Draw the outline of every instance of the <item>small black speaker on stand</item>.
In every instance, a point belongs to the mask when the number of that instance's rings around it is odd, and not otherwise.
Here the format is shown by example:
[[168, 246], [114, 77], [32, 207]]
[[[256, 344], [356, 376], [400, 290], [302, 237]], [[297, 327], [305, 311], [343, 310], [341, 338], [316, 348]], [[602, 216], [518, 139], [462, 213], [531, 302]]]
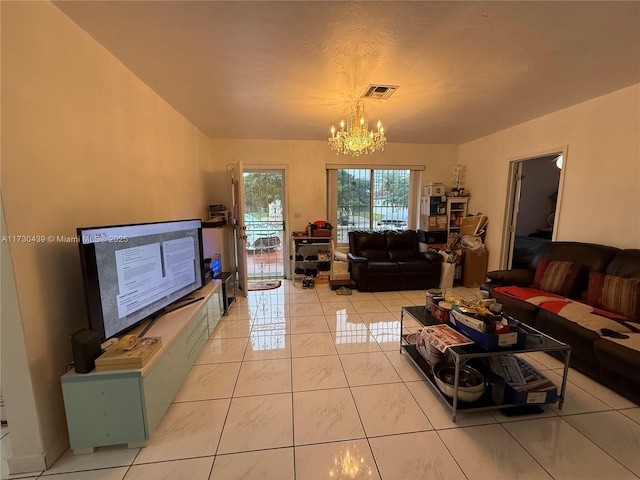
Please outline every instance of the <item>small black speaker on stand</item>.
[[87, 373], [91, 371], [95, 368], [95, 359], [102, 353], [101, 344], [99, 336], [96, 332], [86, 329], [81, 329], [70, 336], [74, 366], [77, 373]]

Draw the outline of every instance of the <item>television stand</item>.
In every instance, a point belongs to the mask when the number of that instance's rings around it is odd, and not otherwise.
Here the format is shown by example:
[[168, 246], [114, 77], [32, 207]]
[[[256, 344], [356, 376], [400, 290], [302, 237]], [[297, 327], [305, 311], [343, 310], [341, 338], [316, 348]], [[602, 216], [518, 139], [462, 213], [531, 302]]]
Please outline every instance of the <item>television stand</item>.
[[222, 272], [213, 277], [214, 279], [218, 279], [222, 280], [222, 287], [223, 309], [223, 315], [228, 315], [228, 312], [231, 306], [234, 302], [236, 298], [236, 273], [228, 272]]
[[[162, 338], [162, 345], [145, 366], [139, 369], [119, 370], [79, 374], [72, 370], [63, 375], [61, 379], [70, 444], [75, 454], [92, 453], [96, 447], [121, 444], [126, 444], [131, 448], [144, 447], [158, 426], [222, 315], [222, 281], [218, 280], [209, 283], [200, 289], [197, 296], [202, 298], [162, 315], [149, 329], [148, 334]], [[141, 327], [130, 332], [140, 336]]]

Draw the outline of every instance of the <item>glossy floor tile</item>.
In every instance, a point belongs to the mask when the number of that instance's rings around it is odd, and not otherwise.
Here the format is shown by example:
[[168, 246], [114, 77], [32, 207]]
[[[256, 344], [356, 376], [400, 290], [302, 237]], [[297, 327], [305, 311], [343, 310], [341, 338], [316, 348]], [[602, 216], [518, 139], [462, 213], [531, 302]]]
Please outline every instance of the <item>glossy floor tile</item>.
[[291, 394], [280, 394], [233, 398], [231, 402], [218, 449], [218, 453], [236, 453], [246, 451], [282, 447], [288, 447], [293, 445], [292, 399]]
[[456, 461], [435, 431], [421, 432], [373, 438], [369, 440], [378, 468], [383, 479], [438, 479], [465, 480], [466, 478]]
[[517, 478], [534, 480], [551, 478], [527, 451], [500, 425], [484, 425], [465, 428], [448, 429], [439, 432], [440, 437], [454, 457], [468, 479], [500, 479], [509, 480]]
[[266, 480], [276, 479], [280, 480], [292, 480], [295, 478], [294, 467], [294, 455], [293, 448], [280, 448], [276, 449], [264, 450], [223, 455], [219, 455], [215, 457], [215, 461], [210, 477], [204, 477], [213, 480], [248, 479], [257, 480], [261, 479]]
[[554, 479], [613, 479], [620, 480], [638, 478], [634, 474], [583, 434], [560, 417], [548, 418], [507, 423], [504, 427], [536, 460]]
[[[510, 417], [498, 410], [459, 413], [453, 423], [451, 411], [399, 348], [401, 334], [416, 331], [418, 324], [405, 316], [404, 326], [400, 323], [402, 305], [423, 305], [426, 291], [356, 292], [348, 296], [338, 295], [324, 284], [306, 290], [285, 280], [278, 290], [252, 292], [236, 300], [227, 316], [221, 318], [164, 418], [145, 447], [128, 449], [124, 446], [102, 447], [88, 455], [75, 455], [67, 450], [48, 471], [9, 477], [6, 459], [10, 451], [10, 429], [2, 429], [2, 478], [35, 478], [55, 480], [155, 480], [173, 479], [204, 480], [250, 479], [287, 480], [365, 479], [369, 480], [448, 479], [574, 479], [611, 480], [640, 478], [640, 407], [578, 372], [570, 369], [564, 409], [544, 405], [542, 412]], [[544, 353], [522, 356], [556, 382], [560, 379], [562, 363]], [[474, 295], [473, 289], [459, 289], [462, 295]]]
[[346, 388], [325, 390], [301, 392], [293, 393], [293, 402], [295, 438], [295, 444], [299, 445], [365, 438], [364, 431], [350, 389]]
[[184, 477], [187, 471], [189, 479], [196, 480], [208, 480], [211, 470], [214, 458], [213, 456], [197, 458], [145, 464], [132, 466], [126, 474], [123, 480], [172, 480]]
[[181, 402], [227, 398], [231, 398], [239, 373], [241, 362], [231, 362], [229, 363], [222, 363], [194, 365], [191, 369], [180, 390], [174, 399], [174, 402]]
[[174, 403], [170, 406], [158, 428], [154, 433], [148, 445], [140, 451], [134, 462], [136, 464], [209, 456], [215, 454], [225, 422], [230, 401], [229, 399], [223, 399], [192, 402]]
[[271, 359], [259, 361], [243, 361], [235, 388], [234, 396], [239, 397], [291, 392], [291, 363], [289, 359]]
[[400, 382], [401, 379], [393, 367], [384, 353], [380, 352], [374, 352], [360, 353], [340, 356], [347, 380], [350, 386], [356, 386], [387, 383]]
[[636, 475], [640, 476], [640, 425], [619, 412], [611, 411], [568, 416], [564, 420], [575, 428]]
[[380, 478], [369, 444], [366, 440], [354, 440], [350, 441], [325, 443], [313, 445], [295, 446], [295, 460], [296, 480], [338, 479], [343, 478], [358, 480], [379, 480]]
[[305, 357], [301, 357], [292, 359], [292, 375], [293, 391], [300, 391], [339, 388], [348, 386], [340, 361], [337, 355], [327, 355], [329, 356]]
[[370, 437], [429, 430], [433, 429], [431, 425], [415, 400], [407, 388], [402, 382], [382, 385], [370, 385], [358, 387], [352, 387], [352, 393], [367, 436]]

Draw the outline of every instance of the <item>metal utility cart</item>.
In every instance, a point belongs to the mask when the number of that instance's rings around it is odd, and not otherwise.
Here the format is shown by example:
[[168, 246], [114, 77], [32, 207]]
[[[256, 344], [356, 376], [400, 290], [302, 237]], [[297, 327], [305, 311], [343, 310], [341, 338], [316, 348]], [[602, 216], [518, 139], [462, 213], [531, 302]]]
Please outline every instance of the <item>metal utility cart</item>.
[[[416, 345], [408, 344], [402, 335], [400, 342], [400, 351], [419, 369], [435, 391], [451, 409], [454, 423], [458, 411], [479, 411], [492, 410], [520, 406], [512, 403], [493, 403], [488, 389], [480, 399], [474, 402], [466, 403], [458, 401], [458, 387], [460, 368], [469, 361], [475, 359], [486, 359], [490, 357], [508, 354], [540, 352], [559, 352], [564, 358], [564, 368], [561, 386], [556, 398], [560, 410], [563, 405], [566, 389], [566, 384], [571, 347], [519, 321], [518, 326], [527, 332], [526, 342], [523, 348], [515, 349], [504, 349], [493, 351], [486, 350], [476, 344], [462, 346], [450, 347], [447, 351], [451, 356], [455, 365], [454, 394], [452, 398], [445, 395], [439, 388], [436, 383], [429, 364], [418, 351]], [[443, 324], [437, 319], [423, 306], [408, 306], [401, 309], [401, 331], [404, 332], [404, 316], [408, 315], [422, 325], [425, 326]], [[545, 403], [541, 401], [531, 403]]]

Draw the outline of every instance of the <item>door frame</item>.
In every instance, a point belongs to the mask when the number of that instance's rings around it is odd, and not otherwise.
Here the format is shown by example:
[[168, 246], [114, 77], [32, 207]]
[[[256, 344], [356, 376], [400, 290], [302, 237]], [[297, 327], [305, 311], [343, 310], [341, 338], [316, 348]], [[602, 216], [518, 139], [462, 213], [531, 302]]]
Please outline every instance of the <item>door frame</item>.
[[[282, 278], [288, 278], [289, 266], [289, 256], [287, 252], [289, 251], [289, 245], [287, 232], [288, 218], [288, 206], [289, 204], [287, 196], [287, 165], [253, 165], [245, 164], [242, 173], [278, 173], [282, 175], [282, 261]], [[246, 248], [243, 253], [246, 255]], [[244, 212], [245, 204], [242, 208]]]
[[237, 163], [228, 165], [227, 168], [229, 184], [229, 191], [230, 201], [234, 218], [234, 229], [236, 245], [236, 266], [238, 286], [238, 293], [246, 298], [248, 289], [246, 258], [244, 253], [246, 249], [246, 238], [244, 220], [244, 196], [243, 173], [243, 163], [240, 159]]
[[243, 164], [243, 174], [245, 171], [262, 173], [281, 172], [283, 177], [282, 183], [283, 187], [282, 211], [283, 217], [283, 237], [282, 241], [283, 257], [283, 278], [286, 279], [290, 278], [291, 261], [289, 257], [290, 247], [290, 234], [288, 233], [289, 219], [289, 190], [288, 186], [289, 168], [287, 164]]
[[558, 231], [560, 227], [561, 208], [563, 196], [564, 182], [568, 161], [568, 144], [560, 147], [550, 148], [536, 153], [509, 158], [509, 167], [506, 194], [505, 213], [503, 221], [501, 249], [499, 263], [499, 269], [507, 269], [511, 267], [515, 237], [515, 228], [517, 220], [520, 185], [517, 175], [522, 172], [522, 165], [525, 161], [553, 155], [563, 155], [563, 165], [560, 171], [560, 175], [558, 183], [558, 195], [555, 209], [554, 222], [552, 236], [552, 241], [556, 241], [558, 236]]

